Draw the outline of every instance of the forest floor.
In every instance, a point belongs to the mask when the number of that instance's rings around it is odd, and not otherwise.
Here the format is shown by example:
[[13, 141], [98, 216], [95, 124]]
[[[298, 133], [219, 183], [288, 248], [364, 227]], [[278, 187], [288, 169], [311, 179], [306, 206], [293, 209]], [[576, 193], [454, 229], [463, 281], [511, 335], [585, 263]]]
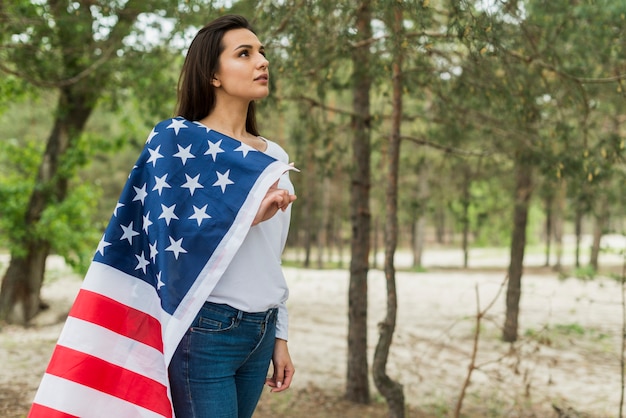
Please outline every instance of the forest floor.
[[[623, 261], [619, 256], [600, 262], [612, 266], [613, 274], [598, 275], [593, 280], [559, 277], [550, 269], [540, 267], [540, 257], [530, 257], [522, 282], [518, 341], [512, 345], [501, 341], [501, 328], [504, 321], [506, 256], [496, 251], [476, 251], [471, 254], [470, 269], [461, 269], [459, 251], [439, 250], [425, 254], [425, 272], [397, 272], [398, 306], [397, 326], [387, 368], [388, 375], [403, 384], [409, 418], [451, 417], [459, 399], [472, 357], [475, 334], [480, 331], [475, 366], [463, 400], [461, 417], [619, 417], [622, 392], [621, 373], [623, 321], [622, 284], [614, 278], [620, 275]], [[290, 290], [290, 350], [296, 366], [296, 374], [291, 389], [281, 394], [263, 393], [255, 418], [381, 418], [387, 416], [386, 404], [372, 382], [370, 405], [354, 405], [344, 400], [347, 357], [347, 294], [349, 274], [345, 269], [323, 270], [284, 267]], [[80, 285], [80, 278], [67, 270], [58, 258], [52, 256], [41, 296], [52, 306], [27, 328], [5, 325], [0, 328], [0, 418], [25, 417], [73, 299]], [[370, 364], [378, 338], [377, 323], [383, 319], [385, 311], [385, 278], [381, 270], [373, 269], [369, 273], [368, 339]], [[477, 311], [486, 309], [492, 304], [477, 327]], [[398, 263], [400, 270], [408, 258], [405, 254]]]

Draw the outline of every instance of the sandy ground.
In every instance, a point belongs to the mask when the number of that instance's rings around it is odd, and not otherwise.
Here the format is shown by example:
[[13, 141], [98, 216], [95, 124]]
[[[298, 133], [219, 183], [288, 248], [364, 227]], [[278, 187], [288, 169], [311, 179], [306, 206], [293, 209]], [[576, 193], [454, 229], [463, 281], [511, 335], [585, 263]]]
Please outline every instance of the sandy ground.
[[[388, 374], [403, 384], [407, 403], [433, 416], [451, 416], [468, 372], [476, 327], [477, 303], [482, 310], [497, 296], [496, 300], [481, 322], [477, 361], [463, 404], [465, 416], [527, 416], [546, 417], [557, 416], [553, 406], [570, 410], [570, 416], [617, 417], [622, 392], [620, 368], [623, 318], [621, 284], [609, 278], [598, 278], [587, 282], [572, 278], [561, 280], [548, 270], [533, 269], [524, 275], [519, 328], [520, 340], [513, 345], [500, 342], [500, 330], [504, 320], [504, 292], [500, 293], [506, 261], [501, 254], [473, 254], [473, 269], [439, 269], [436, 265], [459, 266], [459, 252], [442, 251], [429, 254], [430, 267], [426, 273], [397, 273], [398, 323], [388, 365]], [[317, 388], [330, 396], [341, 397], [345, 386], [347, 355], [347, 294], [349, 275], [345, 270], [312, 270], [285, 268], [290, 288], [290, 350], [298, 371], [291, 390], [295, 393]], [[51, 258], [48, 277], [41, 294], [53, 306], [27, 329], [11, 326], [2, 327], [0, 334], [0, 416], [7, 418], [22, 417], [30, 404], [62, 326], [63, 320], [80, 285], [80, 278], [68, 273], [58, 259]], [[370, 361], [378, 338], [377, 323], [383, 319], [385, 307], [385, 281], [382, 272], [373, 269], [369, 276], [369, 331]], [[315, 416], [339, 417], [338, 413], [321, 413]], [[279, 416], [307, 416], [295, 413], [285, 413]], [[373, 398], [380, 399], [372, 383]]]

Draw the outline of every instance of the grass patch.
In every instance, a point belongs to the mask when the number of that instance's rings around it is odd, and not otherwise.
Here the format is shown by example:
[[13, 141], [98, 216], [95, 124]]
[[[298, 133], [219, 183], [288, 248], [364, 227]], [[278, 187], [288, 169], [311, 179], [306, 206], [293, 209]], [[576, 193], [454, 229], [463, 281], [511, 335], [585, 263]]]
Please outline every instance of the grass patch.
[[556, 347], [560, 347], [569, 346], [573, 339], [580, 342], [601, 343], [607, 342], [610, 338], [609, 334], [597, 328], [584, 327], [577, 323], [570, 323], [568, 324], [557, 324], [546, 326], [538, 330], [532, 328], [528, 329], [524, 332], [524, 336], [541, 344]]

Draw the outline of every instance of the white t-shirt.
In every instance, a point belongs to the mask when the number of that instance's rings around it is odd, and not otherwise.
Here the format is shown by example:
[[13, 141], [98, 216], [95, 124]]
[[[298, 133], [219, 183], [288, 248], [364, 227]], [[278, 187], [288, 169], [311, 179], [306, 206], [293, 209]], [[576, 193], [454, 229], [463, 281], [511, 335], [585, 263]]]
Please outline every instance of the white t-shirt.
[[[245, 312], [262, 312], [272, 308], [278, 307], [276, 337], [287, 340], [288, 334], [288, 315], [286, 307], [289, 291], [281, 266], [281, 257], [287, 237], [290, 222], [291, 204], [286, 211], [279, 211], [270, 219], [251, 227], [241, 246], [207, 300], [214, 303], [225, 304]], [[266, 139], [267, 145], [265, 153], [288, 164], [288, 155], [279, 145]], [[284, 173], [279, 182], [278, 187], [294, 192], [288, 173]]]

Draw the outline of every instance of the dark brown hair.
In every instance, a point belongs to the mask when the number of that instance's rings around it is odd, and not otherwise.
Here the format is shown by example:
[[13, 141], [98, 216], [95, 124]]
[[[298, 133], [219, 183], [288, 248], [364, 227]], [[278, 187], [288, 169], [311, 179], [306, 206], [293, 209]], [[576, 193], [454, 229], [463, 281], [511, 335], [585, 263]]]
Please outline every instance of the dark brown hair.
[[[225, 33], [234, 29], [247, 29], [254, 33], [253, 29], [245, 17], [237, 15], [225, 15], [210, 22], [197, 33], [190, 46], [184, 62], [178, 83], [178, 101], [176, 111], [177, 115], [191, 121], [197, 121], [210, 114], [214, 109], [216, 102], [215, 88], [212, 84], [212, 79], [219, 66], [219, 58], [224, 49], [222, 41]], [[256, 124], [255, 109], [255, 104], [252, 100], [248, 107], [246, 122], [246, 131], [254, 135], [259, 135]]]

